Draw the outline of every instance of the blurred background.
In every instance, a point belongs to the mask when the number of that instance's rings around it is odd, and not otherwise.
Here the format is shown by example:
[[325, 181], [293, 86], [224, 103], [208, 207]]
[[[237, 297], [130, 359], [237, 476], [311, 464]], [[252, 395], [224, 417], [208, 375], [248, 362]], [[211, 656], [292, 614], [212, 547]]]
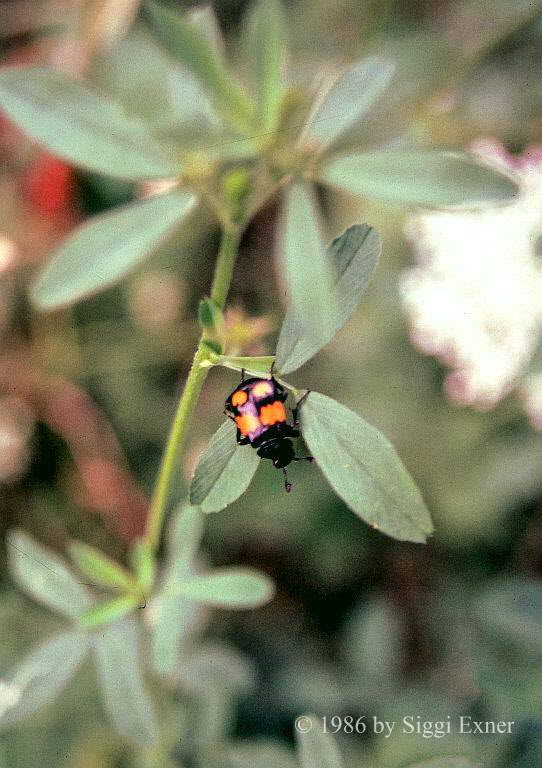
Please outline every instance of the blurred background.
[[[498, 167], [514, 169], [523, 191], [513, 206], [476, 213], [411, 212], [322, 194], [331, 238], [353, 222], [366, 221], [383, 233], [384, 253], [360, 311], [333, 343], [292, 378], [293, 383], [332, 395], [384, 431], [419, 484], [437, 528], [427, 547], [396, 542], [369, 529], [338, 500], [313, 466], [296, 465], [293, 492], [286, 497], [275, 471], [262, 464], [249, 491], [237, 503], [206, 521], [205, 555], [215, 564], [246, 563], [267, 571], [278, 585], [276, 600], [259, 611], [199, 616], [199, 654], [187, 660], [165, 711], [171, 766], [292, 766], [292, 721], [301, 711], [399, 720], [407, 714], [434, 721], [459, 714], [517, 723], [511, 736], [487, 737], [452, 734], [440, 739], [394, 733], [390, 739], [342, 734], [339, 742], [348, 765], [394, 768], [437, 755], [464, 755], [492, 768], [533, 768], [542, 764], [542, 272], [542, 2], [518, 0], [290, 0], [286, 4], [292, 69], [307, 79], [373, 51], [388, 51], [402, 74], [402, 92], [392, 94], [383, 119], [377, 115], [363, 128], [381, 141], [392, 133], [433, 145], [470, 148]], [[169, 423], [198, 337], [196, 303], [208, 289], [217, 247], [217, 231], [205, 211], [123, 284], [64, 311], [42, 316], [29, 304], [26, 287], [70, 228], [90, 215], [154, 190], [78, 172], [40, 149], [0, 116], [0, 532], [18, 525], [60, 553], [73, 535], [120, 559], [140, 531]], [[0, 3], [2, 63], [41, 63], [86, 76], [105, 89], [125, 74], [160, 65], [160, 54], [142, 56], [138, 0], [15, 0]], [[92, 669], [85, 669], [56, 702], [24, 726], [0, 734], [0, 766], [126, 767], [147, 765], [114, 734], [100, 711]], [[257, 215], [244, 236], [227, 311], [232, 354], [271, 354], [284, 307], [272, 255], [276, 207], [273, 201]], [[55, 618], [16, 591], [5, 568], [5, 546], [0, 563], [0, 676], [55, 625]], [[237, 381], [234, 373], [217, 369], [209, 376], [192, 429], [181, 477], [186, 486], [201, 451], [222, 420], [223, 401]], [[235, 65], [246, 0], [218, 0], [213, 4]], [[207, 657], [214, 659], [206, 689], [194, 683]]]

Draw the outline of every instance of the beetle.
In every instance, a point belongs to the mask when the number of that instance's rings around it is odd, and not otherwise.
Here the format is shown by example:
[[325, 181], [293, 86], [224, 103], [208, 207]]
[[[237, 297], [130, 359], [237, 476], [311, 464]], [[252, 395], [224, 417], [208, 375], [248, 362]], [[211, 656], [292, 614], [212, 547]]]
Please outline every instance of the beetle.
[[307, 460], [314, 461], [312, 456], [296, 457], [292, 439], [300, 436], [297, 414], [300, 406], [309, 393], [305, 394], [292, 411], [293, 425], [288, 424], [285, 405], [288, 395], [286, 389], [274, 378], [245, 378], [243, 370], [241, 382], [226, 399], [224, 412], [237, 426], [237, 441], [239, 445], [251, 445], [262, 459], [270, 459], [275, 467], [283, 470], [286, 492], [290, 492], [292, 486], [287, 477], [286, 467], [293, 461]]

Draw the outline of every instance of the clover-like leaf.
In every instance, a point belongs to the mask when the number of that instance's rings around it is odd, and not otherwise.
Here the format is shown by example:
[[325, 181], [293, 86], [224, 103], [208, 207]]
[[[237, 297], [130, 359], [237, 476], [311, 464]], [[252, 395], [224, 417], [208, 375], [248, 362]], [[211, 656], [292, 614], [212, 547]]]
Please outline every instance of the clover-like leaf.
[[334, 287], [335, 299], [330, 322], [319, 339], [315, 339], [297, 318], [292, 308], [288, 310], [285, 316], [277, 344], [276, 367], [280, 373], [289, 373], [297, 369], [315, 355], [352, 316], [356, 310], [359, 300], [367, 287], [381, 250], [381, 242], [378, 233], [372, 228], [364, 224], [350, 227], [340, 236], [333, 241], [327, 250], [327, 257], [334, 267]]
[[257, 98], [257, 119], [259, 127], [264, 131], [270, 131], [275, 127], [278, 116], [282, 92], [282, 72], [283, 58], [284, 18], [280, 0], [257, 0], [247, 19], [245, 45], [251, 73]]
[[436, 757], [426, 760], [408, 766], [408, 768], [475, 768], [475, 763], [468, 758], [451, 756], [449, 757]]
[[79, 617], [79, 626], [86, 628], [91, 628], [111, 623], [125, 616], [139, 607], [144, 607], [141, 596], [135, 593], [121, 595], [97, 604], [86, 611]]
[[220, 511], [233, 502], [246, 491], [255, 473], [259, 463], [258, 454], [249, 446], [239, 446], [236, 441], [236, 428], [229, 419], [214, 434], [197, 465], [190, 489], [190, 502], [198, 505], [206, 513]]
[[190, 194], [180, 190], [169, 194], [152, 197], [114, 209], [91, 219], [78, 228], [55, 253], [38, 278], [32, 289], [32, 298], [43, 309], [51, 309], [72, 303], [81, 298], [114, 284], [139, 264], [168, 236], [171, 231], [192, 209], [196, 199]]
[[389, 149], [335, 158], [323, 168], [321, 181], [359, 196], [379, 199], [392, 203], [431, 207], [454, 206], [471, 206], [486, 203], [511, 200], [518, 193], [518, 187], [511, 178], [470, 157], [466, 154], [422, 149], [418, 150]]
[[134, 577], [122, 566], [95, 548], [83, 542], [73, 541], [68, 548], [72, 560], [81, 572], [96, 585], [117, 590], [126, 591], [133, 589], [135, 585]]
[[61, 73], [41, 67], [9, 67], [0, 71], [0, 108], [32, 137], [69, 162], [98, 173], [130, 180], [173, 177], [180, 172], [179, 158], [151, 136], [143, 121], [125, 112], [121, 104], [101, 95], [90, 87]]
[[274, 585], [272, 580], [262, 573], [251, 568], [231, 566], [214, 570], [206, 574], [196, 576], [178, 585], [177, 590], [180, 594], [197, 602], [218, 607], [237, 609], [258, 607], [270, 601], [274, 594]]
[[324, 146], [328, 147], [346, 131], [360, 121], [390, 84], [394, 71], [394, 63], [379, 56], [373, 56], [356, 63], [339, 76], [324, 96], [308, 123], [308, 132]]
[[383, 435], [359, 416], [334, 400], [317, 392], [311, 392], [301, 406], [300, 417], [303, 436], [311, 452], [326, 478], [335, 491], [352, 510], [372, 527], [397, 539], [418, 542], [424, 542], [433, 529], [429, 513], [414, 482], [397, 455], [393, 447]]
[[153, 583], [156, 569], [156, 563], [152, 548], [144, 538], [140, 538], [135, 541], [132, 546], [129, 555], [130, 562], [135, 574], [139, 588], [146, 592], [149, 590]]
[[58, 556], [35, 541], [21, 530], [10, 531], [7, 538], [10, 572], [23, 590], [40, 603], [72, 619], [76, 619], [93, 604], [93, 598], [81, 582]]
[[2, 711], [0, 715], [0, 728], [11, 726], [31, 716], [53, 701], [77, 670], [90, 649], [90, 637], [82, 632], [70, 631], [56, 635], [32, 650], [20, 664], [12, 676], [3, 685]]
[[182, 505], [175, 514], [168, 529], [166, 568], [164, 576], [164, 587], [168, 589], [187, 577], [191, 573], [198, 551], [203, 533], [204, 521], [202, 514], [196, 506]]
[[324, 731], [322, 720], [314, 715], [303, 715], [296, 721], [299, 725], [296, 731], [298, 750], [301, 768], [343, 768], [344, 764], [333, 736], [329, 733]]
[[168, 673], [175, 667], [179, 641], [187, 627], [193, 622], [194, 611], [188, 600], [179, 596], [177, 587], [179, 582], [190, 577], [193, 572], [193, 567], [203, 532], [203, 516], [199, 508], [183, 504], [174, 514], [168, 528], [166, 540], [166, 562], [161, 587], [156, 597], [154, 608], [155, 613], [153, 626], [152, 643], [153, 662], [156, 670], [160, 673]]
[[312, 338], [313, 343], [321, 345], [327, 342], [332, 315], [335, 310], [335, 298], [332, 288], [332, 266], [327, 259], [323, 237], [321, 216], [312, 186], [306, 182], [296, 181], [286, 190], [281, 219], [279, 241], [279, 254], [290, 296], [291, 310], [298, 322]]
[[157, 730], [152, 705], [145, 687], [142, 675], [137, 622], [130, 618], [125, 618], [101, 629], [93, 636], [96, 665], [104, 707], [111, 721], [122, 735], [141, 746], [149, 746], [155, 741]]
[[145, 26], [140, 23], [112, 47], [95, 59], [91, 71], [92, 80], [105, 92], [122, 103], [128, 113], [139, 115], [158, 136], [184, 134], [188, 125], [198, 126], [200, 143], [207, 132], [218, 127], [219, 121], [203, 88], [193, 75], [170, 56]]
[[173, 56], [177, 57], [200, 81], [230, 124], [247, 129], [252, 125], [253, 111], [250, 101], [240, 86], [229, 73], [225, 63], [219, 53], [196, 23], [192, 22], [180, 14], [170, 10], [151, 0], [145, 2], [145, 16], [158, 38]]

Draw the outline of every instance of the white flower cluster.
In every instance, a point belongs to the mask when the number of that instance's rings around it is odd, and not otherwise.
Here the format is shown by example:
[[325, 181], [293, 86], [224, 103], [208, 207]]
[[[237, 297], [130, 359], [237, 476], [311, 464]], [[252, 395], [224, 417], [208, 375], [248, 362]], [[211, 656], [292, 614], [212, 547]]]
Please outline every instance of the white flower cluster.
[[542, 264], [535, 253], [542, 231], [542, 147], [533, 148], [516, 158], [509, 156], [499, 143], [485, 141], [472, 146], [473, 151], [494, 167], [512, 172], [520, 185], [520, 194], [511, 204], [466, 211], [424, 212], [409, 218], [405, 232], [415, 254], [416, 265], [404, 273], [401, 280], [401, 291], [410, 326], [412, 343], [426, 354], [433, 355], [451, 369], [445, 380], [445, 390], [451, 401], [483, 410], [491, 409], [507, 394], [517, 387], [525, 391], [524, 406], [534, 426], [542, 427], [542, 376], [524, 379], [525, 371], [539, 342], [542, 329]]

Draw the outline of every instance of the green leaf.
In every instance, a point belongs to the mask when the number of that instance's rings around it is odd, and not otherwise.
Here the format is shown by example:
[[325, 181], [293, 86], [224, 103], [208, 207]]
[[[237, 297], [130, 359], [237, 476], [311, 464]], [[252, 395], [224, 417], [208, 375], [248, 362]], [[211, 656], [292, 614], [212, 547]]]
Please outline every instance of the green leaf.
[[236, 441], [236, 429], [232, 421], [228, 419], [213, 436], [198, 462], [190, 488], [190, 497], [191, 503], [199, 505], [203, 511], [207, 513], [220, 511], [237, 499], [246, 491], [255, 473], [259, 463], [258, 454], [249, 446], [239, 446]]
[[69, 162], [96, 172], [125, 179], [136, 180], [175, 177], [180, 171], [179, 159], [173, 154], [168, 154], [163, 146], [150, 135], [143, 122], [125, 112], [121, 104], [102, 96], [84, 84], [56, 71], [38, 67], [3, 68], [0, 74], [0, 108], [33, 138]]
[[10, 572], [21, 588], [34, 599], [52, 609], [73, 619], [77, 618], [93, 604], [93, 599], [85, 587], [67, 567], [63, 561], [54, 553], [37, 543], [22, 531], [17, 530], [9, 532], [7, 538]]
[[411, 150], [389, 149], [337, 158], [331, 161], [324, 169], [321, 176], [322, 181], [363, 197], [372, 197], [393, 203], [431, 207], [452, 206], [469, 206], [485, 203], [508, 201], [518, 193], [518, 187], [511, 179], [465, 154], [430, 150]]
[[121, 207], [95, 217], [84, 223], [56, 252], [41, 273], [32, 290], [33, 300], [43, 309], [51, 309], [72, 303], [88, 295], [112, 285], [143, 261], [166, 237], [170, 232], [188, 213], [194, 204], [195, 198], [188, 193], [177, 191], [167, 194], [149, 198]]
[[137, 582], [141, 590], [146, 593], [152, 586], [154, 579], [156, 568], [156, 564], [152, 548], [149, 547], [145, 539], [142, 538], [137, 540], [133, 545], [129, 555], [130, 562], [136, 575]]
[[192, 7], [187, 10], [185, 18], [207, 41], [217, 52], [223, 53], [224, 47], [224, 39], [220, 29], [220, 25], [213, 7], [211, 3]]
[[317, 342], [297, 319], [293, 310], [289, 308], [284, 319], [277, 344], [276, 365], [278, 371], [284, 374], [294, 371], [310, 359], [342, 328], [355, 312], [359, 301], [367, 286], [381, 251], [381, 242], [378, 233], [372, 228], [364, 224], [350, 227], [339, 237], [334, 240], [327, 250], [327, 258], [334, 266], [334, 286], [335, 298], [333, 314], [325, 333]]
[[245, 46], [251, 74], [257, 98], [257, 125], [264, 131], [271, 131], [276, 126], [282, 94], [282, 67], [284, 55], [284, 18], [280, 0], [258, 0], [249, 14], [245, 34]]
[[187, 577], [191, 573], [198, 551], [203, 533], [204, 519], [198, 507], [183, 504], [173, 518], [168, 531], [167, 557], [164, 581], [164, 587], [168, 589]]
[[322, 101], [309, 121], [308, 128], [309, 133], [325, 146], [329, 146], [345, 132], [361, 120], [389, 85], [394, 73], [394, 64], [381, 56], [372, 56], [354, 64], [336, 80], [324, 96]]
[[79, 618], [79, 624], [81, 627], [90, 628], [110, 623], [130, 613], [135, 609], [142, 606], [142, 597], [136, 594], [129, 594], [117, 597], [94, 606], [83, 613]]
[[10, 697], [11, 703], [7, 706], [2, 701], [2, 713], [0, 717], [0, 728], [7, 727], [26, 719], [53, 701], [77, 670], [90, 649], [90, 638], [85, 634], [71, 631], [57, 635], [32, 650], [21, 663], [15, 672], [4, 685], [3, 698]]
[[195, 577], [178, 585], [178, 589], [182, 595], [195, 601], [202, 603], [225, 608], [240, 609], [254, 608], [262, 605], [270, 601], [274, 594], [274, 585], [270, 578], [254, 569], [241, 567], [225, 567], [200, 576]]
[[218, 119], [203, 88], [194, 76], [171, 57], [144, 25], [136, 25], [128, 34], [93, 62], [91, 76], [101, 90], [120, 102], [128, 113], [138, 115], [159, 135], [169, 134], [176, 127], [198, 124], [200, 142], [211, 128], [218, 129]]
[[136, 622], [132, 619], [124, 619], [106, 627], [94, 635], [94, 646], [97, 671], [102, 693], [104, 707], [111, 721], [122, 735], [141, 746], [147, 746], [155, 743], [157, 730], [151, 703], [144, 686], [139, 651], [139, 640]]
[[176, 665], [179, 641], [194, 619], [193, 605], [178, 595], [178, 584], [191, 576], [203, 532], [204, 518], [198, 507], [183, 505], [175, 513], [168, 528], [167, 535], [167, 549], [166, 564], [161, 589], [156, 597], [152, 641], [153, 662], [156, 670], [162, 674], [171, 672]]
[[95, 548], [82, 542], [74, 541], [68, 548], [72, 560], [80, 571], [96, 585], [123, 591], [128, 591], [134, 589], [135, 581], [132, 575], [123, 567]]
[[461, 757], [455, 757], [437, 757], [418, 763], [409, 766], [409, 768], [475, 768], [475, 764], [469, 759]]
[[181, 15], [165, 8], [151, 0], [145, 3], [145, 15], [159, 39], [173, 56], [177, 57], [200, 81], [214, 100], [216, 105], [232, 125], [250, 129], [253, 111], [251, 103], [239, 85], [230, 75], [224, 62], [210, 43], [206, 35], [202, 34], [196, 23], [191, 23]]
[[217, 364], [239, 372], [244, 370], [247, 373], [253, 373], [258, 375], [263, 374], [269, 377], [275, 356], [237, 356], [221, 355], [215, 364]]
[[314, 715], [304, 715], [296, 720], [299, 725], [296, 729], [299, 759], [302, 768], [343, 768], [344, 764], [334, 739], [330, 733], [324, 733], [322, 719]]
[[303, 437], [323, 473], [335, 491], [352, 510], [371, 526], [397, 539], [418, 542], [424, 542], [433, 529], [430, 517], [418, 489], [389, 442], [381, 433], [353, 412], [328, 397], [312, 391], [301, 406], [300, 416]]
[[335, 310], [333, 297], [331, 267], [326, 258], [325, 248], [322, 238], [322, 225], [312, 186], [302, 182], [295, 182], [286, 191], [283, 209], [279, 242], [279, 252], [290, 295], [291, 310], [299, 324], [304, 328], [315, 344], [324, 345], [328, 339], [332, 316]]

